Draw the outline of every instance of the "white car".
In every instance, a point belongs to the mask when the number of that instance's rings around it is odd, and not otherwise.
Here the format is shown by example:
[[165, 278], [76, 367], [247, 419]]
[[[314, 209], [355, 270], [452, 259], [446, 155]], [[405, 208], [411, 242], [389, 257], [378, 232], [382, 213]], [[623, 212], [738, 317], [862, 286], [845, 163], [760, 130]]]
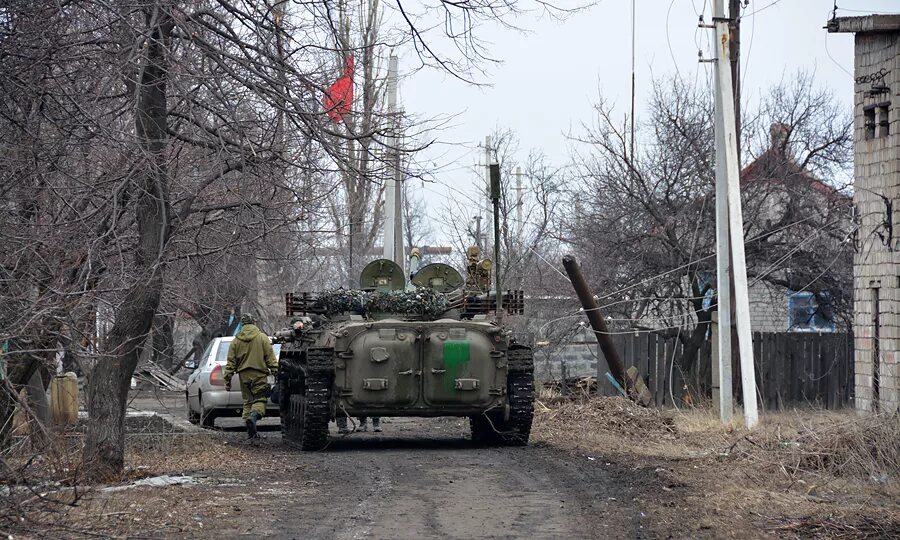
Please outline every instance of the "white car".
[[[224, 373], [229, 345], [234, 338], [233, 336], [213, 338], [199, 359], [185, 362], [185, 367], [194, 370], [187, 379], [186, 404], [188, 420], [193, 423], [198, 423], [207, 428], [215, 428], [215, 419], [222, 417], [241, 417], [243, 404], [238, 374], [233, 375], [231, 386], [232, 391], [225, 391]], [[269, 399], [265, 415], [278, 417], [279, 407]], [[280, 352], [280, 344], [274, 344], [273, 349], [277, 358]], [[270, 376], [269, 382], [274, 383], [274, 377]]]

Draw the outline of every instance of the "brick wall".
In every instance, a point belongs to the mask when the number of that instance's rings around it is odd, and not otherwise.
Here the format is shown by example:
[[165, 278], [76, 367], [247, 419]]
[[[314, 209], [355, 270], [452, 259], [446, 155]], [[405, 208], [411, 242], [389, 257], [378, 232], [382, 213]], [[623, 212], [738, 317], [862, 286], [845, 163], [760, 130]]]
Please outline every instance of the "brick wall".
[[[873, 84], [870, 79], [855, 84], [854, 132], [855, 138], [855, 178], [854, 201], [859, 220], [858, 247], [854, 263], [855, 304], [854, 309], [856, 408], [868, 411], [874, 410], [873, 396], [874, 370], [877, 362], [879, 386], [879, 408], [883, 411], [895, 411], [900, 405], [900, 370], [896, 367], [900, 355], [900, 231], [900, 106], [900, 31], [886, 33], [856, 33], [855, 74], [858, 80], [883, 70], [888, 72], [881, 81], [891, 91], [872, 94]], [[885, 134], [881, 126], [875, 126], [875, 135], [867, 131], [866, 121], [872, 119], [871, 106], [875, 106], [876, 123], [881, 121], [883, 112], [887, 111], [890, 134]], [[875, 324], [876, 293], [878, 309], [877, 330]], [[886, 109], [878, 106], [891, 101]], [[876, 347], [880, 352], [876, 363]]]
[[788, 328], [788, 291], [781, 287], [776, 287], [764, 282], [759, 282], [749, 287], [750, 311], [752, 332], [785, 332]]

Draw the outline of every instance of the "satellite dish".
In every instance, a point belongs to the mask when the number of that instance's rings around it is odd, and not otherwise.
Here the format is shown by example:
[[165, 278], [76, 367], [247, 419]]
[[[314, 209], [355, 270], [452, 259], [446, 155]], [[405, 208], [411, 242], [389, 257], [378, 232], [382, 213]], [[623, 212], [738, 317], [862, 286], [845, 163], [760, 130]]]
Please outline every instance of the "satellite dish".
[[416, 287], [430, 288], [440, 293], [449, 293], [461, 288], [464, 284], [464, 280], [459, 272], [451, 266], [443, 263], [431, 263], [418, 270], [411, 280]]
[[385, 259], [378, 259], [367, 264], [361, 273], [360, 278], [360, 287], [365, 290], [403, 290], [405, 287], [405, 281], [403, 269], [393, 261]]

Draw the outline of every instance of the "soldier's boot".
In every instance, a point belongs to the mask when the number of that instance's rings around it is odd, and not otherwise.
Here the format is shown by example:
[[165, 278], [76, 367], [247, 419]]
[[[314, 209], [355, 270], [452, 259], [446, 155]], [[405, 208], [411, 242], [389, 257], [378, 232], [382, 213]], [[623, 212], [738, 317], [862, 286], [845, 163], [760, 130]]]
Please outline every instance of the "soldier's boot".
[[255, 412], [251, 412], [249, 417], [246, 421], [246, 425], [248, 434], [248, 439], [253, 439], [258, 437], [257, 428], [257, 423], [259, 420], [259, 413]]
[[339, 434], [346, 435], [351, 433], [351, 431], [347, 425], [347, 416], [338, 416], [335, 420], [338, 427]]
[[359, 417], [360, 423], [356, 430], [356, 431], [361, 432], [367, 432], [368, 430], [368, 418], [366, 417]]
[[373, 427], [373, 431], [377, 433], [382, 432], [382, 428], [380, 426], [380, 417], [373, 417], [372, 421]]

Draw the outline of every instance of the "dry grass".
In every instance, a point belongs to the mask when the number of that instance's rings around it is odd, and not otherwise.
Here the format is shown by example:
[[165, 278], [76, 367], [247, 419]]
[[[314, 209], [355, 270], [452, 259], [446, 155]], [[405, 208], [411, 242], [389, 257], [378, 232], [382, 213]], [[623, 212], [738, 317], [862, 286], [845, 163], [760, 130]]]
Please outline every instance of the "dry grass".
[[[103, 485], [86, 485], [81, 479], [81, 456], [83, 441], [80, 434], [72, 433], [57, 438], [54, 444], [37, 453], [23, 447], [3, 457], [10, 489], [0, 494], [0, 536], [12, 535], [18, 538], [41, 537], [66, 537], [127, 536], [149, 530], [176, 533], [196, 528], [191, 505], [185, 506], [185, 501], [191, 498], [189, 488], [181, 488], [176, 497], [171, 490], [131, 490], [114, 493], [102, 493]], [[161, 475], [191, 474], [199, 471], [206, 475], [225, 475], [239, 464], [248, 462], [253, 456], [247, 449], [214, 436], [188, 436], [174, 433], [158, 434], [145, 433], [127, 438], [125, 472], [111, 484], [125, 484], [136, 479]]]
[[135, 437], [130, 440], [126, 452], [126, 473], [128, 477], [142, 477], [166, 474], [189, 474], [196, 471], [203, 471], [207, 473], [215, 473], [224, 472], [234, 468], [236, 464], [245, 462], [255, 457], [244, 445], [234, 444], [214, 436], [176, 436], [159, 436]]
[[684, 535], [702, 534], [708, 529], [726, 531], [738, 537], [752, 537], [767, 533], [786, 537], [900, 538], [900, 416], [859, 416], [854, 413], [811, 410], [765, 414], [760, 425], [750, 432], [740, 424], [740, 414], [731, 425], [723, 426], [710, 410], [661, 411], [643, 408], [623, 399], [603, 397], [564, 399], [553, 393], [543, 391], [536, 409], [534, 440], [620, 463], [637, 482], [646, 481], [650, 490], [659, 490], [660, 499], [673, 498], [656, 511], [659, 520], [676, 528], [684, 524], [683, 514], [672, 509], [682, 505], [697, 515], [695, 531], [681, 530]]

